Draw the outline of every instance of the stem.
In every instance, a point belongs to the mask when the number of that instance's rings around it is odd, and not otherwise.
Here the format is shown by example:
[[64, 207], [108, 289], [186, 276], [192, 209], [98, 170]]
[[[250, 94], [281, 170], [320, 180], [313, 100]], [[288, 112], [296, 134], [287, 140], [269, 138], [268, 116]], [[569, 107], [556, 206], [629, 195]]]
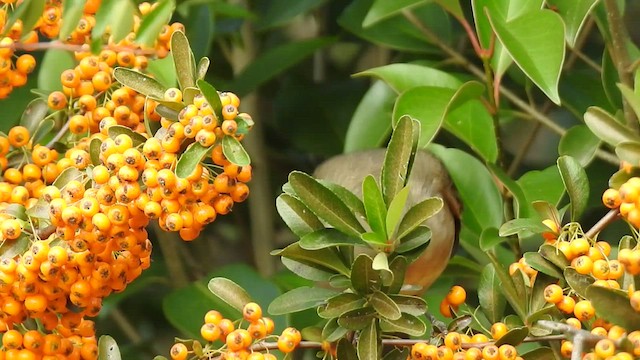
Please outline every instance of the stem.
[[[629, 71], [631, 63], [630, 56], [627, 47], [629, 40], [629, 35], [625, 26], [616, 0], [605, 0], [604, 4], [606, 11], [610, 35], [611, 35], [611, 44], [608, 48], [622, 84], [626, 85], [632, 89], [634, 89], [632, 73]], [[623, 96], [623, 108], [627, 126], [632, 129], [637, 133], [640, 130], [637, 117], [628, 103]]]
[[[41, 42], [28, 44], [17, 42], [10, 45], [0, 45], [0, 48], [12, 48], [13, 50], [26, 51], [38, 51], [52, 49], [72, 51], [90, 51], [89, 45], [80, 45], [66, 44], [59, 41], [51, 41], [49, 42]], [[124, 51], [133, 51], [135, 55], [156, 55], [156, 51], [153, 49], [142, 49], [124, 46], [110, 45], [104, 45], [101, 49], [109, 49], [117, 52]]]
[[585, 234], [587, 238], [593, 238], [607, 226], [614, 221], [618, 219], [619, 209], [612, 209], [604, 216], [590, 229]]

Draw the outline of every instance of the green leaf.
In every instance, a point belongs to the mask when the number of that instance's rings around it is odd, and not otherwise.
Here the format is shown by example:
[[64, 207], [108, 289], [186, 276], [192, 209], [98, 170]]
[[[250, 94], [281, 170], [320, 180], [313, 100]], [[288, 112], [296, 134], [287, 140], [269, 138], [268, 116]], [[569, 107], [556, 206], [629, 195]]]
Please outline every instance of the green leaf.
[[317, 307], [325, 303], [327, 299], [339, 293], [335, 290], [313, 287], [304, 287], [298, 287], [279, 296], [270, 303], [268, 310], [269, 314], [274, 315], [282, 315]]
[[195, 65], [193, 61], [193, 57], [188, 39], [184, 33], [180, 31], [176, 31], [172, 35], [170, 42], [171, 53], [173, 58], [178, 81], [180, 88], [183, 89], [196, 86], [195, 77]]
[[29, 131], [32, 135], [44, 119], [47, 114], [49, 109], [46, 100], [41, 98], [36, 98], [29, 103], [22, 114], [19, 125], [26, 127]]
[[345, 136], [344, 153], [373, 148], [381, 147], [388, 138], [391, 131], [391, 116], [393, 105], [397, 95], [388, 85], [381, 81], [376, 81], [365, 94], [359, 103], [351, 119]]
[[157, 4], [148, 14], [144, 16], [136, 33], [136, 43], [148, 46], [152, 46], [154, 45], [163, 26], [168, 23], [175, 8], [175, 0], [161, 0], [156, 3]]
[[[399, 118], [388, 145], [385, 155], [384, 161], [381, 172], [381, 185], [385, 203], [390, 207], [391, 203], [399, 193], [405, 186], [407, 181], [409, 169], [409, 163], [412, 156], [413, 138], [413, 126], [411, 118], [403, 116]], [[392, 234], [395, 228], [395, 223], [391, 228], [387, 222], [386, 232]], [[404, 208], [404, 202], [401, 207]]]
[[332, 228], [322, 228], [302, 236], [299, 242], [301, 248], [308, 250], [316, 250], [336, 246], [349, 246], [364, 245], [362, 241], [358, 238], [352, 237]]
[[386, 239], [387, 237], [387, 231], [385, 221], [387, 213], [386, 205], [381, 191], [373, 175], [367, 175], [364, 179], [362, 185], [363, 202], [365, 207], [367, 221], [373, 232]]
[[432, 233], [431, 229], [427, 226], [419, 226], [416, 228], [401, 239], [399, 244], [395, 250], [398, 254], [403, 254], [418, 248], [422, 246], [430, 241], [432, 237]]
[[227, 160], [236, 165], [241, 166], [245, 166], [250, 165], [251, 161], [249, 156], [244, 148], [236, 138], [232, 136], [224, 136], [222, 139], [222, 143], [223, 153], [227, 159]]
[[203, 159], [207, 154], [209, 154], [213, 146], [207, 147], [202, 146], [199, 142], [195, 142], [190, 145], [187, 148], [182, 154], [177, 162], [176, 166], [175, 171], [176, 176], [180, 178], [186, 178], [193, 173], [197, 166]]
[[556, 359], [555, 354], [553, 350], [551, 348], [547, 347], [539, 347], [520, 355], [526, 360], [541, 360]]
[[243, 96], [253, 91], [263, 84], [300, 62], [320, 49], [325, 47], [334, 42], [335, 38], [314, 38], [312, 39], [294, 42], [287, 42], [282, 45], [272, 48], [264, 52], [250, 63], [235, 79], [229, 87], [235, 89], [235, 93], [239, 96]]
[[150, 60], [146, 71], [149, 75], [150, 74], [164, 86], [167, 88], [172, 87], [176, 87], [177, 81], [177, 77], [175, 73], [173, 59], [171, 56], [167, 56], [162, 59], [154, 59]]
[[524, 258], [527, 265], [540, 272], [548, 275], [557, 279], [562, 279], [563, 275], [561, 271], [551, 262], [543, 257], [540, 253], [536, 252], [528, 252], [524, 254]]
[[10, 259], [14, 258], [18, 255], [24, 254], [28, 250], [31, 245], [31, 241], [28, 235], [23, 232], [17, 239], [10, 241], [5, 241], [0, 244], [0, 259]]
[[45, 53], [42, 61], [40, 65], [40, 69], [37, 76], [38, 82], [38, 88], [49, 91], [62, 90], [62, 85], [60, 81], [60, 75], [64, 70], [75, 67], [75, 60], [72, 54], [68, 51], [56, 49], [48, 49]]
[[548, 244], [544, 244], [540, 246], [538, 251], [544, 258], [548, 260], [555, 265], [560, 268], [564, 268], [570, 265], [570, 263], [561, 251], [558, 250], [555, 246]]
[[306, 206], [320, 218], [324, 220], [330, 225], [343, 232], [349, 235], [359, 237], [364, 230], [358, 221], [345, 204], [332, 192], [310, 176], [301, 172], [293, 171], [289, 176], [289, 182], [300, 199]]
[[368, 326], [369, 323], [374, 319], [376, 315], [376, 311], [371, 307], [363, 307], [365, 308], [356, 309], [345, 313], [341, 315], [338, 319], [338, 324], [342, 327], [349, 330], [360, 330]]
[[298, 243], [294, 243], [281, 250], [274, 251], [270, 254], [289, 258], [305, 264], [318, 265], [344, 275], [349, 275], [349, 270], [341, 260], [337, 253], [332, 249], [327, 248], [325, 249], [310, 251], [301, 248]]
[[310, 12], [324, 3], [324, 0], [302, 0], [294, 2], [291, 2], [287, 0], [275, 0], [269, 2], [269, 6], [263, 12], [263, 14], [257, 22], [257, 28], [262, 31], [275, 27], [284, 25], [290, 22], [298, 16]]
[[134, 24], [133, 16], [136, 12], [136, 8], [131, 0], [103, 0], [95, 16], [96, 21], [91, 34], [92, 39], [101, 39], [108, 26], [111, 30], [110, 32], [114, 42], [118, 42], [124, 38], [127, 34], [132, 31]]
[[53, 185], [61, 189], [70, 181], [75, 180], [81, 180], [85, 174], [73, 166], [65, 169], [61, 172], [53, 183]]
[[599, 139], [591, 132], [587, 126], [583, 125], [577, 125], [567, 130], [567, 131], [562, 137], [558, 146], [558, 151], [559, 155], [568, 155], [574, 157], [585, 168], [593, 159], [600, 144]]
[[155, 99], [162, 99], [167, 88], [154, 79], [137, 71], [131, 69], [120, 67], [116, 67], [113, 71], [113, 75], [116, 80], [122, 84], [144, 95], [149, 96]]
[[98, 346], [98, 360], [120, 360], [121, 356], [119, 348], [115, 340], [111, 336], [107, 335], [103, 335], [99, 337]]
[[404, 216], [398, 226], [397, 234], [397, 238], [401, 239], [410, 233], [423, 223], [441, 210], [443, 206], [443, 202], [441, 198], [431, 197], [411, 207]]
[[592, 304], [596, 311], [597, 316], [609, 322], [623, 327], [627, 329], [635, 329], [640, 328], [640, 313], [634, 311], [630, 304], [628, 295], [625, 291], [607, 288], [595, 285], [591, 285], [586, 289], [587, 298]]
[[338, 317], [349, 311], [362, 308], [365, 303], [365, 299], [360, 295], [353, 293], [342, 293], [326, 300], [326, 305], [318, 307], [318, 315], [323, 318], [328, 319]]
[[210, 280], [208, 284], [208, 288], [213, 294], [238, 311], [242, 312], [244, 305], [252, 301], [248, 293], [241, 287], [233, 281], [223, 277], [215, 277]]
[[[318, 178], [319, 182], [323, 185], [329, 189], [339, 197], [351, 211], [354, 215], [363, 221], [366, 221], [366, 211], [363, 203], [354, 193], [342, 186], [328, 181], [322, 180]], [[316, 176], [314, 172], [314, 176]]]
[[462, 82], [447, 72], [416, 64], [398, 63], [369, 69], [359, 73], [354, 74], [353, 77], [369, 76], [377, 78], [384, 81], [395, 91], [399, 94], [416, 87], [424, 87], [447, 88], [453, 90], [458, 89]]
[[342, 327], [338, 324], [338, 320], [339, 319], [335, 318], [331, 319], [327, 322], [322, 330], [322, 338], [326, 341], [332, 342], [342, 338], [348, 333], [348, 329]]
[[406, 313], [415, 316], [420, 316], [424, 314], [427, 310], [427, 304], [425, 300], [421, 298], [416, 296], [404, 295], [393, 295], [393, 293], [390, 297], [399, 308], [402, 313]]
[[27, 221], [26, 211], [25, 207], [21, 204], [17, 204], [14, 203], [7, 205], [5, 209], [1, 210], [0, 213], [8, 214], [9, 215], [15, 218], [20, 220]]
[[386, 219], [386, 223], [387, 231], [392, 234], [396, 232], [396, 228], [398, 225], [402, 217], [409, 193], [409, 188], [408, 186], [399, 191], [391, 201], [388, 210]]
[[113, 125], [108, 128], [108, 135], [111, 139], [115, 139], [118, 136], [123, 134], [129, 136], [132, 140], [134, 146], [138, 146], [143, 144], [146, 142], [147, 138], [141, 134], [136, 132], [125, 126], [121, 125]]
[[552, 7], [562, 18], [565, 25], [565, 38], [568, 45], [573, 48], [574, 47], [583, 25], [589, 14], [598, 2], [597, 0], [547, 0], [547, 6]]
[[479, 245], [481, 250], [485, 252], [489, 251], [494, 250], [496, 246], [508, 240], [508, 239], [503, 237], [499, 235], [498, 229], [494, 228], [485, 228], [482, 232], [479, 241]]
[[39, 123], [36, 129], [32, 134], [32, 138], [31, 140], [33, 144], [38, 144], [45, 136], [49, 135], [55, 126], [55, 121], [52, 119], [46, 119]]
[[65, 40], [73, 31], [78, 24], [83, 14], [85, 0], [70, 0], [63, 3], [62, 19], [62, 23], [58, 37], [61, 40]]
[[406, 334], [412, 336], [422, 336], [426, 331], [426, 326], [424, 322], [419, 318], [415, 316], [411, 315], [407, 313], [403, 313], [400, 319], [396, 320], [380, 319], [380, 327], [383, 332], [398, 332]]
[[464, 18], [464, 14], [459, 2], [459, 0], [434, 0], [434, 2], [438, 4], [442, 7], [448, 12], [458, 19], [460, 19]]
[[365, 254], [361, 254], [357, 256], [352, 265], [351, 272], [351, 280], [353, 288], [358, 294], [366, 295], [381, 287], [381, 280], [378, 272], [372, 268], [373, 262], [372, 258]]
[[633, 91], [630, 87], [622, 83], [618, 83], [617, 85], [627, 103], [629, 104], [636, 116], [640, 116], [640, 96]]
[[557, 166], [550, 166], [543, 170], [533, 170], [529, 171], [520, 177], [517, 181], [517, 183], [525, 194], [526, 204], [535, 204], [536, 201], [543, 201], [554, 205], [559, 203], [563, 196], [565, 190], [562, 181], [562, 179]]
[[517, 218], [519, 219], [514, 219], [507, 222], [501, 226], [498, 233], [500, 237], [508, 237], [516, 234], [541, 233], [549, 230], [539, 219], [535, 218]]
[[[486, 107], [481, 101], [473, 99], [468, 101], [457, 108], [453, 109], [450, 108], [442, 125], [444, 129], [450, 132], [470, 146], [472, 149], [486, 161], [490, 163], [496, 162], [498, 154], [498, 148], [493, 119]], [[474, 82], [468, 82], [467, 84]]]
[[620, 160], [627, 162], [631, 164], [640, 164], [640, 143], [634, 142], [623, 142], [616, 146], [615, 150], [616, 154]]
[[403, 285], [407, 266], [408, 264], [407, 259], [403, 256], [396, 256], [389, 265], [389, 268], [393, 274], [393, 282], [389, 286], [388, 293], [393, 294], [400, 292]]
[[212, 108], [215, 113], [221, 118], [221, 114], [222, 104], [220, 98], [216, 89], [210, 84], [204, 80], [198, 79], [196, 83], [198, 87], [209, 104]]
[[576, 221], [585, 209], [588, 203], [589, 185], [587, 176], [585, 171], [575, 159], [569, 156], [560, 156], [557, 161], [558, 166], [562, 179], [571, 201], [571, 219]]
[[487, 264], [483, 268], [478, 286], [478, 298], [480, 306], [485, 315], [490, 322], [493, 323], [500, 321], [504, 313], [506, 301], [500, 289], [500, 281], [497, 275], [493, 264]]
[[50, 217], [49, 208], [49, 204], [42, 198], [37, 201], [35, 205], [26, 210], [26, 213], [29, 217], [41, 219], [49, 219]]
[[396, 320], [401, 317], [401, 313], [400, 309], [396, 303], [387, 295], [379, 290], [375, 290], [371, 295], [368, 301], [371, 306], [376, 310], [378, 314], [384, 318], [392, 320]]
[[379, 252], [374, 258], [372, 264], [372, 269], [378, 271], [384, 286], [389, 286], [393, 283], [394, 279], [394, 274], [389, 267], [388, 259], [387, 257], [387, 253], [383, 252]]
[[205, 77], [210, 65], [210, 59], [207, 57], [202, 57], [198, 63], [196, 69], [196, 76], [197, 80], [203, 80]]
[[529, 335], [529, 328], [525, 326], [520, 327], [516, 327], [512, 328], [498, 340], [495, 343], [496, 346], [500, 346], [504, 344], [509, 344], [515, 346], [521, 344], [524, 339]]
[[[560, 104], [560, 98], [558, 92], [558, 84], [565, 53], [564, 36], [564, 28], [561, 17], [552, 11], [548, 10], [540, 10], [535, 12], [528, 12], [510, 20], [501, 19], [498, 13], [488, 12], [487, 15], [498, 38], [516, 63], [527, 76], [556, 104]], [[546, 29], [545, 31], [531, 32], [532, 28]]]
[[276, 200], [276, 207], [280, 216], [296, 236], [301, 237], [320, 229], [324, 227], [318, 219], [302, 202], [290, 195], [286, 194], [280, 194]]
[[337, 358], [347, 360], [359, 360], [354, 346], [347, 338], [343, 338], [338, 341], [336, 350]]
[[300, 262], [287, 257], [281, 257], [281, 261], [285, 267], [298, 276], [304, 279], [315, 281], [328, 281], [336, 273], [330, 269], [316, 264]]
[[399, 0], [395, 1], [381, 0], [374, 0], [373, 4], [369, 10], [362, 24], [365, 29], [383, 20], [396, 15], [406, 10], [409, 10], [414, 7], [426, 3], [426, 0]]
[[45, 9], [46, 0], [25, 0], [16, 6], [4, 25], [4, 33], [6, 34], [8, 31], [19, 18], [22, 22], [22, 27], [25, 33], [33, 29]]
[[564, 277], [567, 283], [571, 288], [574, 291], [580, 296], [586, 298], [588, 297], [588, 290], [589, 286], [593, 284], [596, 280], [591, 276], [587, 275], [583, 275], [577, 272], [574, 268], [570, 267], [566, 267], [564, 270]]
[[376, 319], [372, 319], [369, 325], [360, 332], [360, 336], [358, 340], [357, 349], [358, 360], [379, 360], [379, 343], [377, 330]]
[[599, 138], [603, 141], [613, 146], [616, 146], [622, 142], [640, 142], [640, 136], [636, 135], [629, 129], [623, 125], [611, 115], [601, 108], [595, 107], [589, 107], [584, 115], [584, 121], [591, 131]]

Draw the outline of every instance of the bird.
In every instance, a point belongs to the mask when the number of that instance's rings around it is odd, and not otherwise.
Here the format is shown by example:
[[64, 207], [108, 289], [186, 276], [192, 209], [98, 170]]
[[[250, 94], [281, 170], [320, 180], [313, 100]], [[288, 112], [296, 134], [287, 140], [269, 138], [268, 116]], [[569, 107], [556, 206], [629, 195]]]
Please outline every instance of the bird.
[[[460, 225], [461, 204], [453, 183], [444, 165], [436, 157], [426, 150], [417, 150], [408, 180], [409, 193], [405, 210], [418, 203], [430, 197], [440, 197], [443, 201], [443, 208], [424, 223], [432, 230], [432, 237], [423, 254], [408, 266], [404, 280], [405, 288], [410, 289], [404, 293], [415, 295], [421, 295], [435, 282], [445, 269], [457, 243]], [[362, 199], [362, 183], [365, 177], [370, 174], [379, 179], [386, 149], [380, 148], [347, 153], [335, 156], [325, 161], [315, 168], [313, 175], [318, 179], [331, 182], [343, 186]]]

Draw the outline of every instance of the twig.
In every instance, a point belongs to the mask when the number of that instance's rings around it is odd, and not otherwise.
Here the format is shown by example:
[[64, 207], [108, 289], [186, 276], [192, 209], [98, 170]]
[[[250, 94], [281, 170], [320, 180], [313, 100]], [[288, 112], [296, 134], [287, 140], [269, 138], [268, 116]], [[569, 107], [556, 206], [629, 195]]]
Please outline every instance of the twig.
[[619, 209], [612, 209], [595, 224], [585, 234], [587, 238], [593, 238], [607, 226], [612, 222], [618, 219]]
[[[82, 45], [66, 44], [59, 41], [51, 41], [49, 42], [27, 43], [16, 42], [9, 45], [0, 45], [0, 48], [11, 48], [15, 50], [26, 51], [36, 51], [52, 49], [74, 51], [91, 51], [87, 44]], [[157, 54], [155, 49], [143, 49], [124, 46], [112, 45], [105, 45], [101, 48], [112, 50], [117, 52], [124, 51], [133, 51], [135, 55], [155, 55]]]

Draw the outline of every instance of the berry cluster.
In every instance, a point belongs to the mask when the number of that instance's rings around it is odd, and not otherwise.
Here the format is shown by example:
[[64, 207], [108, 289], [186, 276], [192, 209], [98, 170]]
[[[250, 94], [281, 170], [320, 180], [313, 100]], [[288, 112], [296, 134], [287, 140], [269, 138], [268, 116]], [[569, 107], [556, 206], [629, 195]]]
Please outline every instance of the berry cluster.
[[[467, 335], [456, 332], [449, 332], [445, 337], [442, 345], [438, 346], [421, 342], [414, 344], [411, 349], [411, 360], [426, 360], [430, 359], [457, 360], [473, 359], [500, 360], [521, 360], [515, 347], [508, 344], [504, 344], [499, 346], [486, 344], [489, 339], [484, 334], [477, 334], [471, 337]], [[481, 343], [485, 343], [485, 345], [478, 345]], [[462, 344], [466, 345], [464, 350]]]
[[636, 228], [640, 228], [640, 208], [636, 206], [636, 201], [640, 199], [640, 177], [631, 177], [617, 189], [610, 188], [604, 191], [602, 198], [603, 204], [610, 209], [619, 209], [620, 215], [632, 225]]
[[[215, 310], [211, 310], [205, 315], [203, 324], [200, 331], [202, 338], [208, 342], [203, 348], [197, 341], [189, 342], [175, 342], [170, 351], [170, 355], [173, 360], [185, 360], [192, 354], [200, 358], [209, 358], [220, 356], [225, 359], [268, 360], [275, 360], [276, 356], [268, 352], [269, 347], [264, 344], [269, 339], [277, 339], [276, 345], [278, 350], [284, 353], [290, 353], [298, 346], [302, 339], [301, 334], [297, 329], [291, 327], [287, 328], [278, 336], [272, 335], [274, 328], [274, 323], [271, 318], [263, 317], [262, 309], [257, 303], [249, 302], [243, 308], [243, 320], [250, 324], [245, 328], [242, 327], [242, 321], [236, 322], [223, 317], [221, 313]], [[223, 345], [219, 347], [215, 346], [215, 341], [222, 341]], [[253, 345], [262, 345], [256, 350]], [[258, 351], [267, 348], [267, 352]]]
[[452, 309], [454, 313], [458, 308], [458, 307], [466, 301], [466, 293], [465, 289], [461, 286], [455, 284], [449, 291], [446, 297], [441, 301], [440, 306], [440, 311], [442, 315], [448, 318], [452, 318], [453, 316]]

